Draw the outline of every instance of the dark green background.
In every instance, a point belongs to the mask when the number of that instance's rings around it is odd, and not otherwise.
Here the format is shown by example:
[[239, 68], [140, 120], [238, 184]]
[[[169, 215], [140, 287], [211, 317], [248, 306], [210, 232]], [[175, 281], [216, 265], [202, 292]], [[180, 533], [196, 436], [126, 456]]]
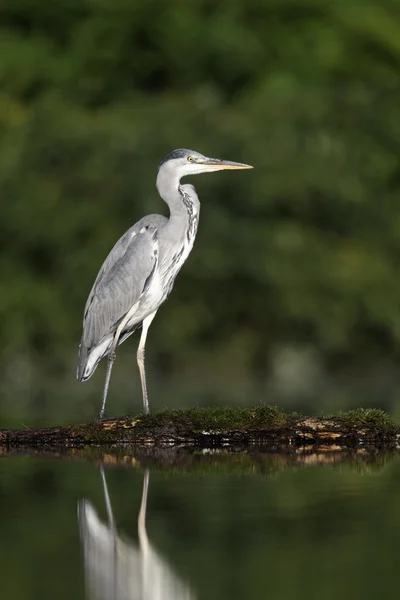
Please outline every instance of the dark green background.
[[[0, 281], [1, 415], [67, 416], [64, 399], [55, 406], [52, 389], [69, 400], [70, 411], [93, 413], [103, 381], [100, 374], [81, 388], [74, 380], [83, 306], [98, 269], [117, 238], [144, 213], [167, 212], [154, 187], [158, 162], [175, 147], [191, 147], [205, 154], [254, 164], [253, 172], [213, 174], [194, 179], [203, 206], [196, 247], [179, 277], [173, 293], [151, 328], [148, 353], [153, 405], [252, 401], [301, 397], [304, 405], [337, 408], [347, 403], [396, 406], [399, 386], [396, 366], [400, 345], [400, 25], [398, 0], [365, 1], [351, 0], [235, 0], [227, 1], [81, 0], [0, 0], [0, 60]], [[121, 349], [113, 381], [113, 394], [126, 398], [137, 383], [134, 339]], [[358, 398], [336, 379], [344, 374], [357, 382]]]

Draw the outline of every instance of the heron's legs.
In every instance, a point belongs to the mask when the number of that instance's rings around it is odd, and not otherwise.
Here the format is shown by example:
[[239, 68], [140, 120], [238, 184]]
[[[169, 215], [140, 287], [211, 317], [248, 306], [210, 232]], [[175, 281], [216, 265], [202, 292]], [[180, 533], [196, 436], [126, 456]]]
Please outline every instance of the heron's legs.
[[137, 352], [137, 360], [140, 373], [142, 389], [143, 397], [143, 401], [144, 411], [146, 414], [150, 414], [146, 380], [145, 365], [145, 346], [147, 335], [148, 330], [151, 323], [154, 318], [157, 311], [156, 311], [144, 318], [142, 325], [142, 331], [140, 340]]
[[107, 397], [108, 391], [111, 375], [113, 365], [116, 357], [115, 346], [114, 341], [107, 358], [106, 377], [103, 394], [102, 406], [98, 418], [101, 419], [104, 417]]
[[149, 471], [147, 468], [144, 475], [142, 498], [138, 521], [138, 533], [140, 544], [142, 548], [149, 545], [146, 529], [146, 518], [147, 502], [149, 482]]
[[108, 355], [106, 373], [106, 377], [103, 395], [103, 399], [101, 409], [99, 415], [99, 419], [104, 418], [106, 402], [108, 391], [111, 375], [112, 369], [116, 356], [116, 348], [123, 328], [124, 320], [118, 328], [114, 336], [113, 342]]
[[107, 513], [109, 524], [111, 527], [115, 528], [115, 523], [112, 509], [111, 502], [109, 494], [108, 489], [106, 478], [103, 465], [101, 465], [100, 468], [100, 473], [101, 475], [105, 500]]

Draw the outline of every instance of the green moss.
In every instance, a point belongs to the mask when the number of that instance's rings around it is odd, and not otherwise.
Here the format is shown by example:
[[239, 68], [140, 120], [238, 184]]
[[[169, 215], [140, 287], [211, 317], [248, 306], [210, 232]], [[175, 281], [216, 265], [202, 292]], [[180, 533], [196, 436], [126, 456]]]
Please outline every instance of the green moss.
[[140, 416], [142, 424], [151, 427], [164, 426], [169, 423], [172, 423], [196, 431], [205, 429], [208, 430], [236, 430], [255, 429], [265, 427], [283, 427], [288, 425], [296, 419], [298, 415], [285, 413], [277, 407], [261, 404], [252, 408], [245, 408], [239, 407], [235, 408], [227, 407], [192, 408], [180, 410], [167, 410], [159, 411], [150, 416]]
[[73, 426], [74, 434], [77, 437], [81, 438], [84, 442], [95, 443], [99, 443], [103, 444], [108, 442], [113, 444], [119, 438], [120, 432], [117, 428], [113, 429], [108, 429], [101, 426], [100, 422], [95, 422], [84, 425], [78, 426]]
[[382, 410], [378, 409], [369, 409], [360, 408], [341, 413], [336, 416], [332, 417], [336, 422], [345, 427], [357, 428], [366, 427], [379, 430], [383, 433], [392, 433], [398, 429], [397, 427], [389, 415]]
[[[263, 404], [251, 408], [235, 407], [222, 407], [193, 408], [177, 410], [165, 410], [159, 411], [149, 416], [141, 415], [139, 419], [142, 426], [151, 428], [156, 427], [164, 427], [169, 424], [174, 425], [186, 430], [198, 431], [229, 430], [247, 430], [274, 427], [282, 428], [289, 427], [302, 419], [301, 415], [294, 413], [286, 413], [277, 407]], [[322, 421], [334, 421], [338, 427], [347, 428], [368, 428], [382, 434], [393, 434], [399, 430], [389, 415], [379, 409], [367, 409], [359, 408], [334, 415], [318, 417]]]
[[[156, 443], [169, 438], [193, 443], [193, 437], [205, 434], [225, 434], [234, 433], [236, 442], [242, 438], [248, 439], [250, 432], [259, 430], [265, 444], [269, 429], [273, 433], [271, 440], [277, 441], [277, 434], [283, 445], [294, 435], [300, 441], [304, 439], [310, 443], [311, 439], [316, 442], [326, 441], [331, 430], [333, 439], [337, 439], [337, 432], [341, 432], [344, 439], [350, 435], [363, 435], [363, 445], [367, 440], [383, 440], [386, 445], [395, 443], [396, 435], [400, 430], [386, 413], [378, 409], [357, 409], [329, 417], [305, 418], [295, 413], [286, 413], [277, 407], [263, 404], [250, 408], [237, 407], [233, 408], [209, 407], [159, 411], [152, 415], [142, 415], [97, 421], [87, 424], [39, 431], [39, 438], [33, 430], [31, 441], [27, 438], [26, 431], [21, 432], [24, 445], [30, 442], [35, 445], [48, 443], [46, 436], [50, 436], [51, 443], [61, 443], [68, 438], [68, 443], [87, 444], [143, 443], [149, 439]], [[11, 437], [14, 444], [22, 443], [15, 431]]]

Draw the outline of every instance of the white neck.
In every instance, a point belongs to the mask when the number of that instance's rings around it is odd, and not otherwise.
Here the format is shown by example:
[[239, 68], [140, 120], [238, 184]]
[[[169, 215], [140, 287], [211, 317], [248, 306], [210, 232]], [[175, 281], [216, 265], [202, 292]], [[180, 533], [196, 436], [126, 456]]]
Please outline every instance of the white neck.
[[180, 198], [179, 189], [180, 178], [172, 175], [167, 163], [160, 168], [157, 177], [156, 186], [161, 197], [168, 205], [172, 216], [175, 212], [180, 213], [182, 208], [182, 203]]
[[[156, 183], [159, 194], [168, 205], [170, 210], [170, 217], [165, 226], [161, 229], [159, 238], [160, 248], [160, 254], [163, 258], [161, 268], [163, 277], [168, 275], [172, 282], [192, 249], [198, 226], [200, 203], [193, 185], [180, 185], [180, 178], [172, 173], [167, 164], [160, 168]], [[171, 260], [173, 265], [172, 275], [163, 270], [170, 266]]]

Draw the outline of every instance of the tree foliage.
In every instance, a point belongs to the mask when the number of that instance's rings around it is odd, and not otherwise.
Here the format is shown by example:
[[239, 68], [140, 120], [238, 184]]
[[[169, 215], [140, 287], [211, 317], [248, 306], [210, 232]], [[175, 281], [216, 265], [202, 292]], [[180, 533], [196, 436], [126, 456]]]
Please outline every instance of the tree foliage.
[[191, 147], [203, 153], [254, 164], [254, 172], [211, 175], [195, 181], [203, 205], [197, 245], [151, 335], [159, 357], [167, 357], [169, 364], [199, 356], [223, 354], [230, 365], [252, 367], [278, 343], [313, 343], [327, 359], [343, 355], [349, 359], [396, 353], [400, 336], [400, 289], [397, 284], [400, 255], [400, 68], [400, 27], [396, 0], [378, 2], [295, 0], [176, 1], [136, 0], [59, 0], [56, 4], [30, 0], [2, 0], [0, 39], [0, 132], [1, 254], [0, 337], [7, 360], [16, 361], [24, 354], [47, 356], [50, 365], [70, 370], [79, 336], [84, 302], [101, 262], [120, 235], [144, 213], [165, 211], [153, 187], [160, 159], [175, 147]]

